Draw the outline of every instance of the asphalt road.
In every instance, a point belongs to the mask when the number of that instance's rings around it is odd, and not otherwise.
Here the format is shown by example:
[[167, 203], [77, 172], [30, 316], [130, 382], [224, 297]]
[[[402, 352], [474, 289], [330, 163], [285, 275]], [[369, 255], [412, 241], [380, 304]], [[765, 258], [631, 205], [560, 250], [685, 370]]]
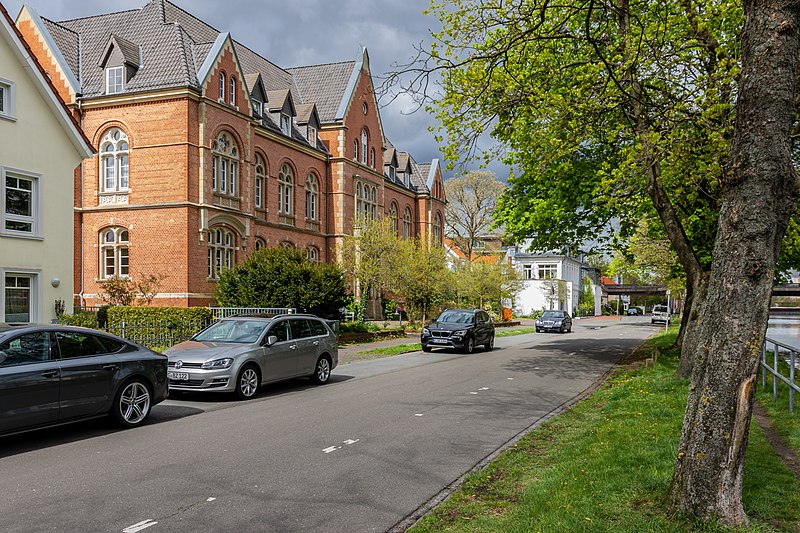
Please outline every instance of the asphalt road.
[[572, 334], [534, 334], [497, 339], [497, 349], [486, 354], [480, 350], [469, 356], [447, 352], [417, 353], [338, 366], [329, 384], [318, 388], [303, 379], [264, 388], [254, 401], [238, 402], [212, 396], [183, 396], [155, 406], [150, 424], [134, 430], [116, 431], [100, 420], [0, 439], [0, 510], [3, 532], [198, 532], [387, 531], [396, 526], [465, 473], [530, 426], [572, 401], [622, 357], [658, 329], [644, 318], [630, 317], [620, 321], [594, 320], [576, 321]]

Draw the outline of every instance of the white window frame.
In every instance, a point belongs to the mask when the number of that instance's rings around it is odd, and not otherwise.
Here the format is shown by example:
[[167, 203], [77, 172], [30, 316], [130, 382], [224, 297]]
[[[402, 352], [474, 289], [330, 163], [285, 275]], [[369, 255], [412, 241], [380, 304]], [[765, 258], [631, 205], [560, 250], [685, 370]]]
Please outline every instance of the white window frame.
[[358, 163], [359, 156], [358, 158], [359, 148], [359, 139], [355, 138], [353, 146], [354, 150], [353, 155], [353, 160]]
[[30, 323], [37, 323], [42, 322], [41, 312], [42, 304], [41, 270], [24, 269], [6, 268], [7, 269], [0, 268], [0, 322], [8, 322], [6, 314], [6, 276], [26, 277], [31, 279], [30, 286], [30, 297], [29, 295], [30, 308], [29, 313]]
[[[2, 166], [0, 172], [0, 235], [7, 237], [14, 237], [36, 239], [42, 239], [41, 209], [42, 203], [41, 175], [23, 170]], [[30, 215], [19, 215], [7, 213], [7, 181], [9, 177], [31, 181], [31, 196]], [[31, 231], [25, 231], [10, 229], [6, 229], [6, 224], [13, 221], [31, 224]]]
[[316, 222], [319, 220], [319, 181], [314, 173], [310, 173], [307, 177], [305, 187], [306, 212], [305, 214], [306, 220]]
[[293, 214], [294, 194], [294, 171], [288, 163], [284, 163], [281, 167], [279, 174], [279, 201], [278, 212], [283, 215], [290, 216]]
[[257, 155], [255, 167], [254, 192], [254, 205], [256, 209], [265, 209], [265, 195], [266, 175], [265, 170], [266, 166], [261, 157]]
[[355, 216], [362, 216], [368, 219], [375, 220], [377, 217], [377, 186], [365, 182], [357, 181], [356, 188], [356, 203]]
[[229, 104], [232, 106], [236, 106], [236, 78], [232, 75], [229, 79]]
[[[118, 94], [125, 91], [125, 66], [115, 66], [113, 67], [109, 67], [105, 69], [106, 94]], [[114, 76], [113, 85], [112, 84], [112, 75]]]
[[260, 118], [261, 118], [262, 114], [262, 104], [260, 101], [253, 99], [252, 101], [253, 109], [253, 113], [255, 117]]
[[317, 133], [317, 129], [309, 123], [307, 126], [308, 133], [307, 134], [307, 139], [311, 145], [316, 147]]
[[309, 246], [307, 249], [307, 257], [310, 261], [318, 263], [319, 261], [319, 250], [317, 247], [313, 246]]
[[284, 113], [280, 113], [280, 128], [283, 133], [288, 136], [291, 136], [291, 121], [290, 116]]
[[[119, 128], [110, 128], [103, 136], [100, 144], [99, 159], [100, 189], [101, 193], [125, 193], [129, 192], [129, 183], [130, 177], [129, 164], [130, 144], [127, 135]], [[107, 161], [111, 162], [114, 175], [112, 176], [113, 183], [109, 186], [107, 173], [109, 168]], [[106, 146], [111, 146], [113, 150], [105, 151]], [[119, 134], [115, 139], [115, 136], [118, 132]], [[121, 148], [124, 144], [125, 148]]]
[[219, 78], [219, 94], [218, 101], [225, 102], [226, 77], [225, 71], [220, 71]]
[[361, 157], [360, 159], [362, 164], [367, 165], [368, 149], [368, 137], [369, 139], [368, 133], [366, 129], [362, 129], [361, 134]]
[[16, 120], [16, 85], [13, 81], [0, 77], [0, 89], [2, 89], [2, 95], [0, 95], [0, 102], [1, 106], [0, 114], [0, 118], [8, 119], [13, 121]]
[[548, 263], [536, 263], [536, 271], [537, 279], [558, 279], [558, 263], [546, 262]]
[[238, 170], [239, 163], [237, 146], [235, 142], [227, 132], [221, 132], [212, 143], [212, 190], [217, 194], [229, 196], [236, 196], [237, 192]]
[[530, 264], [525, 264], [522, 269], [523, 279], [528, 280], [534, 279], [534, 265]]
[[[100, 250], [100, 267], [101, 279], [108, 279], [114, 277], [128, 278], [130, 274], [130, 243], [129, 230], [124, 227], [111, 226], [105, 228], [99, 232]], [[113, 240], [109, 241], [106, 238], [110, 232], [113, 236]], [[124, 235], [128, 240], [123, 240]], [[107, 262], [110, 257], [111, 263]], [[112, 267], [109, 272], [109, 265]]]
[[208, 280], [218, 280], [220, 271], [231, 269], [235, 264], [236, 239], [234, 233], [226, 227], [214, 227], [209, 229], [208, 240]]
[[413, 214], [408, 206], [404, 211], [404, 238], [408, 239], [413, 237]]

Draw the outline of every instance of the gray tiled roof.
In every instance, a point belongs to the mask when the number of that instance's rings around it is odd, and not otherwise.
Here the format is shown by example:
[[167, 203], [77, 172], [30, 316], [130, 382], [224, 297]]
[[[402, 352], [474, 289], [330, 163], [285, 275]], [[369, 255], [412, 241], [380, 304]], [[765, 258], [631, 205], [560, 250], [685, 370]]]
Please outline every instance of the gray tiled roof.
[[79, 63], [78, 59], [79, 53], [79, 35], [75, 32], [65, 27], [51, 21], [43, 19], [44, 22], [53, 39], [67, 62], [68, 66], [77, 79], [79, 75]]
[[[112, 34], [111, 39], [120, 50], [125, 62], [136, 67], [139, 67], [139, 46], [117, 35]], [[107, 48], [103, 51], [107, 53]]]
[[287, 69], [292, 75], [300, 95], [300, 101], [316, 103], [321, 122], [325, 124], [336, 121], [336, 115], [343, 98], [356, 63], [352, 61], [310, 66], [296, 67]]
[[431, 167], [431, 163], [418, 164], [412, 157], [410, 158], [412, 169], [411, 182], [415, 189], [419, 193], [426, 193], [430, 192], [426, 184]]

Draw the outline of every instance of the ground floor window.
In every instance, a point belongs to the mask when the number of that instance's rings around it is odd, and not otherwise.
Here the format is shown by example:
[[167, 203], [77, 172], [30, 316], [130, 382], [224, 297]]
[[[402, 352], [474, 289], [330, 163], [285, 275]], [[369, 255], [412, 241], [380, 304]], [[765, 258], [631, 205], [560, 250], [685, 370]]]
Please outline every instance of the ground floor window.
[[3, 321], [10, 324], [29, 323], [36, 320], [35, 311], [35, 275], [27, 274], [6, 273], [4, 277], [4, 302], [3, 306], [4, 316]]

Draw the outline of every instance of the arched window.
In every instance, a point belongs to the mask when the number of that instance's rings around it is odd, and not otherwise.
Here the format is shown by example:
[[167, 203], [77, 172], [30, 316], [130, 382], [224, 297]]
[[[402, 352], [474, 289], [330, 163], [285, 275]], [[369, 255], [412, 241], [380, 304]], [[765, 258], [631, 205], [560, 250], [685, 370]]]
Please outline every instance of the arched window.
[[129, 147], [127, 135], [120, 128], [112, 128], [106, 132], [102, 138], [100, 146], [101, 188], [103, 192], [119, 192], [128, 191], [129, 185]]
[[398, 213], [397, 204], [393, 201], [392, 201], [389, 212], [389, 216], [392, 230], [396, 235], [398, 232]]
[[353, 150], [353, 158], [357, 163], [358, 159], [359, 143], [358, 139], [354, 139]]
[[307, 249], [307, 255], [308, 259], [314, 262], [319, 262], [319, 250], [315, 247], [310, 245]]
[[100, 241], [102, 272], [102, 278], [110, 278], [115, 276], [122, 277], [127, 277], [129, 274], [129, 235], [127, 229], [120, 227], [110, 227], [100, 231]]
[[219, 100], [225, 103], [226, 76], [225, 72], [221, 70], [219, 77]]
[[368, 134], [366, 129], [362, 129], [361, 134], [361, 163], [365, 165], [367, 164], [368, 146]]
[[413, 234], [412, 215], [410, 208], [406, 207], [404, 215], [404, 238], [408, 239], [412, 237]]
[[293, 249], [296, 247], [295, 246], [292, 242], [288, 241], [283, 241], [280, 243], [280, 247], [288, 249]]
[[376, 168], [375, 157], [375, 152], [374, 148], [370, 148], [370, 167], [374, 169]]
[[317, 177], [313, 174], [309, 174], [307, 177], [305, 187], [305, 216], [307, 220], [317, 221], [319, 216], [318, 208], [319, 206], [319, 187]]
[[433, 237], [435, 244], [442, 244], [442, 220], [440, 214], [436, 213], [434, 220], [433, 229]]
[[266, 167], [263, 158], [257, 154], [255, 161], [254, 202], [254, 204], [256, 209], [264, 209], [266, 204], [265, 197], [265, 169]]
[[356, 208], [355, 212], [356, 216], [361, 216], [365, 218], [373, 219], [377, 219], [377, 187], [371, 184], [363, 183], [359, 181], [356, 184]]
[[232, 75], [229, 82], [229, 104], [236, 106], [236, 78]]
[[222, 227], [219, 227], [210, 229], [208, 240], [208, 279], [218, 279], [219, 275], [221, 271], [233, 268], [235, 261], [235, 241], [234, 234], [226, 228]]
[[255, 250], [257, 251], [262, 249], [266, 247], [266, 242], [262, 239], [257, 237], [255, 240]]
[[238, 149], [228, 133], [222, 131], [212, 143], [213, 162], [212, 169], [212, 189], [217, 193], [232, 196], [236, 196], [238, 176]]
[[291, 215], [293, 212], [293, 173], [292, 169], [288, 164], [284, 163], [281, 167], [279, 174], [279, 205], [278, 210], [280, 214], [287, 215]]

